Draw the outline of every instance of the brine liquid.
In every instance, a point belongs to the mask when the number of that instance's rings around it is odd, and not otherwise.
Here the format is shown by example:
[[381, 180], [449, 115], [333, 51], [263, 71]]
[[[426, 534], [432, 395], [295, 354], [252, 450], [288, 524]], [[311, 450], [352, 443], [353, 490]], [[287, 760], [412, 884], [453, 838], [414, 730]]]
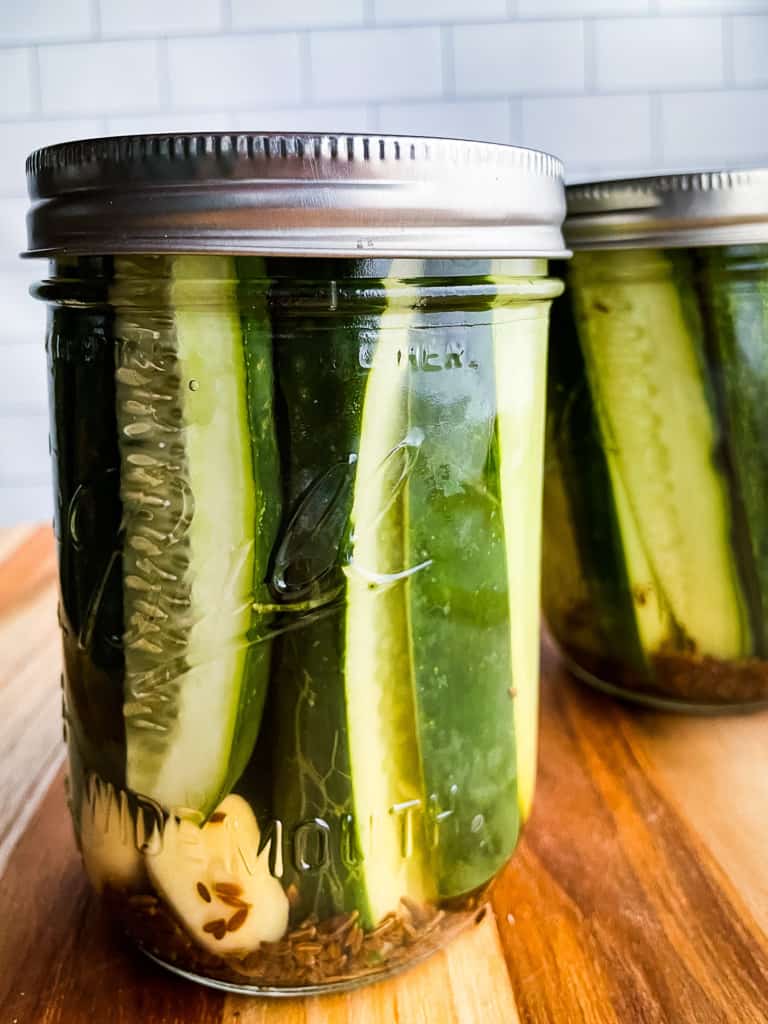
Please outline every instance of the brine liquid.
[[768, 280], [765, 247], [697, 250], [634, 250], [578, 254], [573, 263], [570, 295], [555, 304], [550, 378], [547, 471], [545, 476], [543, 605], [552, 631], [575, 672], [598, 687], [648, 703], [682, 709], [734, 709], [768, 702], [768, 590], [765, 500], [768, 493], [768, 466], [764, 454], [768, 428], [768, 329], [764, 298]]
[[283, 277], [283, 262], [217, 257], [130, 257], [73, 261], [58, 268], [64, 295], [89, 287], [91, 305], [60, 303], [52, 310], [49, 347], [71, 807], [88, 874], [130, 933], [154, 956], [192, 975], [248, 988], [273, 989], [347, 984], [403, 965], [429, 952], [474, 918], [487, 885], [512, 853], [532, 795], [536, 746], [538, 540], [547, 301], [522, 298], [547, 280], [519, 281], [520, 297], [499, 299], [483, 270], [439, 289], [424, 268], [388, 267], [381, 278], [346, 280], [331, 261], [314, 262], [315, 279]]

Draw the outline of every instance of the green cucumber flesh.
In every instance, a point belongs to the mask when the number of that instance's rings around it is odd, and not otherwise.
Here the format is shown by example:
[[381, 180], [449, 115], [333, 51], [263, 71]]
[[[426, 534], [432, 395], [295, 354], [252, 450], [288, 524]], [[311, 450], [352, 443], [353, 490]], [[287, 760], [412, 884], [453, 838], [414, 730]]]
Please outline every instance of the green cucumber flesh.
[[407, 480], [411, 464], [417, 459], [421, 435], [408, 426], [409, 363], [407, 357], [411, 316], [407, 313], [384, 315], [365, 389], [351, 516], [352, 554], [347, 571], [344, 679], [352, 781], [352, 806], [364, 868], [366, 916], [374, 923], [396, 908], [403, 894], [423, 902], [436, 896], [429, 872], [423, 812], [424, 785], [415, 726], [415, 711], [408, 636], [407, 578], [419, 568], [408, 563], [406, 548], [408, 525]]
[[274, 454], [265, 447], [263, 458], [251, 444], [246, 364], [233, 259], [181, 256], [117, 258], [112, 300], [116, 309], [116, 331], [123, 357], [117, 372], [117, 401], [124, 518], [125, 698], [128, 785], [165, 806], [210, 811], [231, 782], [233, 755], [242, 764], [243, 754], [233, 750], [243, 706], [248, 710], [250, 740], [260, 716], [267, 679], [268, 655], [250, 651], [259, 634], [252, 607], [254, 580], [264, 580], [271, 537], [259, 526], [279, 491]]
[[[736, 658], [749, 648], [748, 630], [735, 562], [729, 544], [730, 523], [726, 489], [715, 462], [717, 426], [707, 395], [699, 314], [693, 300], [691, 275], [683, 254], [624, 251], [611, 253], [611, 284], [600, 280], [596, 268], [605, 254], [580, 254], [573, 269], [579, 334], [607, 460], [628, 573], [636, 599], [635, 613], [642, 646], [649, 656], [668, 645], [683, 644], [720, 658]], [[627, 281], [617, 280], [619, 270]]]
[[[491, 324], [452, 336], [450, 327], [434, 332], [418, 326], [411, 333], [411, 346], [418, 351], [426, 346], [433, 358], [420, 364], [441, 366], [440, 372], [411, 372], [409, 391], [409, 431], [424, 438], [407, 480], [406, 562], [418, 568], [406, 581], [417, 737], [423, 767], [432, 867], [439, 897], [458, 897], [487, 882], [506, 860], [515, 845], [519, 828], [512, 657], [504, 526], [500, 485], [500, 442], [496, 419], [496, 342]], [[459, 366], [450, 358], [458, 339], [463, 349]]]
[[575, 656], [585, 653], [630, 666], [638, 678], [647, 678], [648, 666], [640, 640], [635, 613], [635, 600], [628, 572], [609, 468], [571, 307], [570, 292], [554, 302], [547, 402], [547, 456], [544, 483], [543, 610], [556, 636]]
[[729, 493], [733, 523], [732, 542], [738, 557], [754, 636], [754, 654], [764, 657], [768, 654], [768, 518], [765, 513], [765, 497], [768, 492], [768, 458], [765, 441], [768, 431], [768, 278], [765, 267], [768, 250], [765, 246], [715, 247], [701, 250], [696, 256], [700, 274], [702, 304], [707, 331], [710, 372], [725, 440], [725, 458], [730, 479]]
[[538, 726], [540, 578], [541, 552], [541, 501], [544, 458], [545, 390], [548, 331], [548, 307], [542, 302], [497, 308], [493, 312], [494, 357], [495, 361], [499, 487], [503, 519], [511, 631], [512, 682], [514, 693], [514, 731], [517, 759], [517, 790], [521, 820], [525, 822], [531, 811], [536, 773]]
[[[362, 885], [362, 872], [354, 841], [350, 760], [342, 669], [344, 645], [344, 580], [338, 550], [351, 509], [354, 454], [358, 451], [365, 373], [359, 364], [358, 347], [365, 332], [358, 324], [295, 310], [291, 293], [284, 301], [273, 301], [271, 309], [277, 387], [276, 406], [286, 517], [274, 558], [272, 585], [277, 603], [287, 606], [285, 618], [278, 616], [274, 646], [267, 726], [257, 745], [257, 754], [270, 766], [268, 774], [272, 779], [271, 814], [293, 840], [283, 861], [283, 883], [297, 892], [291, 918], [297, 923], [313, 912], [321, 919], [358, 908], [366, 923], [370, 923]], [[328, 260], [294, 268], [281, 260], [266, 264], [271, 277], [294, 272], [298, 280], [346, 275], [344, 270]], [[304, 836], [313, 821], [333, 832], [322, 848], [305, 849]]]
[[[365, 927], [374, 925], [404, 897], [425, 900], [459, 897], [487, 883], [514, 849], [521, 819], [528, 813], [534, 780], [538, 637], [539, 513], [547, 323], [544, 307], [518, 302], [478, 312], [468, 331], [465, 317], [424, 314], [407, 306], [416, 293], [394, 264], [382, 285], [391, 305], [361, 325], [330, 328], [322, 323], [275, 324], [282, 411], [290, 426], [280, 448], [289, 455], [283, 472], [293, 510], [287, 531], [322, 539], [320, 525], [350, 520], [349, 537], [334, 528], [332, 543], [321, 542], [342, 576], [323, 570], [328, 556], [311, 563], [300, 535], [280, 545], [290, 579], [308, 578], [290, 597], [291, 606], [312, 608], [277, 640], [271, 713], [276, 727], [274, 811], [284, 828], [327, 827], [327, 838], [287, 859], [285, 881], [299, 890], [294, 918], [357, 910]], [[374, 353], [368, 372], [361, 369], [362, 350]], [[528, 734], [518, 747], [516, 728]]]
[[[276, 558], [277, 580], [294, 585], [285, 594], [286, 605], [312, 604], [312, 608], [276, 641], [271, 714], [276, 727], [274, 816], [294, 830], [314, 821], [330, 828], [328, 844], [305, 855], [324, 860], [316, 869], [300, 871], [301, 848], [285, 861], [285, 882], [298, 888], [297, 920], [313, 912], [322, 917], [356, 909], [364, 926], [372, 927], [407, 894], [418, 900], [430, 896], [423, 870], [423, 826], [416, 822], [415, 851], [405, 850], [412, 823], [395, 812], [398, 806], [418, 799], [421, 787], [413, 724], [411, 681], [408, 671], [402, 587], [382, 585], [371, 578], [401, 568], [402, 514], [396, 480], [402, 466], [396, 451], [405, 434], [403, 393], [405, 364], [396, 360], [407, 334], [408, 311], [396, 317], [384, 310], [354, 323], [274, 314], [279, 385], [287, 430], [280, 449], [288, 455], [284, 470], [288, 501], [294, 509]], [[361, 362], [362, 351], [376, 353], [370, 371]], [[343, 573], [344, 547], [352, 547], [351, 565]], [[326, 263], [318, 273], [332, 276], [335, 267]], [[353, 268], [341, 265], [335, 271], [346, 277]], [[394, 281], [375, 282], [389, 291]]]

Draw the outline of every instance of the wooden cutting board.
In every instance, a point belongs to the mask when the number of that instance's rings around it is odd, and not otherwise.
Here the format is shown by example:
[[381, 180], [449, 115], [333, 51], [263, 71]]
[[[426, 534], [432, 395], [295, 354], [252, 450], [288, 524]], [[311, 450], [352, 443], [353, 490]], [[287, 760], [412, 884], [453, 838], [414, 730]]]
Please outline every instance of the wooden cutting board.
[[178, 1024], [257, 1024], [517, 1024], [667, 1024], [766, 1024], [768, 1012], [768, 715], [687, 719], [626, 708], [571, 681], [549, 645], [544, 646], [541, 754], [536, 809], [517, 854], [495, 887], [491, 907], [480, 922], [432, 960], [389, 981], [333, 997], [268, 1001], [226, 996], [174, 978], [134, 953], [111, 929], [84, 883], [65, 811], [61, 766], [54, 554], [50, 531], [42, 528], [0, 532], [0, 1024]]

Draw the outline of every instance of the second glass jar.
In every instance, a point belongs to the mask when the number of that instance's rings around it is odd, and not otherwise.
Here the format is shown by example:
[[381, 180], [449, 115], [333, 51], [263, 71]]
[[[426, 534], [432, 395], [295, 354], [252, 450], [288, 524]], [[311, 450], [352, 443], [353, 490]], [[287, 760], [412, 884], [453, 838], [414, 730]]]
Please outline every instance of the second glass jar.
[[[577, 252], [567, 272], [570, 294], [557, 302], [553, 315], [547, 471], [545, 485], [544, 610], [554, 635], [575, 673], [606, 690], [647, 703], [696, 710], [738, 709], [768, 704], [768, 303], [768, 247], [761, 244], [657, 248], [626, 244], [626, 248]], [[697, 198], [695, 181], [684, 194]]]

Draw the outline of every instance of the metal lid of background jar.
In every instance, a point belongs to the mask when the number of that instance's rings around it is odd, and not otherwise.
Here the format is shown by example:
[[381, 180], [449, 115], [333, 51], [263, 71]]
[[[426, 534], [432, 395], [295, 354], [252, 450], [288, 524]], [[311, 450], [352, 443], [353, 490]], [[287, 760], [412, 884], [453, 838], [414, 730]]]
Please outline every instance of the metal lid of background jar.
[[566, 189], [568, 211], [564, 230], [567, 243], [575, 250], [615, 248], [681, 247], [768, 242], [768, 168], [737, 171], [716, 171], [667, 175], [577, 184]]
[[36, 151], [27, 159], [27, 177], [32, 206], [27, 218], [28, 256], [62, 253], [167, 252], [230, 252], [326, 256], [510, 256], [549, 257], [567, 255], [561, 231], [565, 205], [561, 163], [551, 156], [527, 149], [467, 141], [376, 135], [211, 133], [128, 136], [65, 143]]

